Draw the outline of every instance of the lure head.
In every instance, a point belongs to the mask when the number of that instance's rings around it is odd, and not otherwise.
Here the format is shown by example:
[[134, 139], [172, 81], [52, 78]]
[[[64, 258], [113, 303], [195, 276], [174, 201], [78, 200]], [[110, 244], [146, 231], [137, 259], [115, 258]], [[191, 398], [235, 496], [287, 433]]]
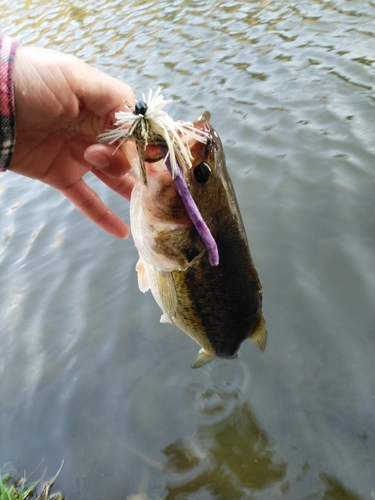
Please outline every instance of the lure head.
[[148, 105], [144, 101], [140, 100], [141, 101], [137, 101], [134, 108], [134, 114], [143, 116], [144, 117], [148, 109]]

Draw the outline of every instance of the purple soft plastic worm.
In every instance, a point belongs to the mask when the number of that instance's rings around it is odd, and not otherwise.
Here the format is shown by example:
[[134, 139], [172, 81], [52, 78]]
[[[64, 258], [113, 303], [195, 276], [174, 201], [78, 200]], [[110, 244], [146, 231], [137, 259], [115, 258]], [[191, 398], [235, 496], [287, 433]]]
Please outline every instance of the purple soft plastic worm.
[[[208, 258], [211, 266], [217, 266], [219, 263], [219, 255], [217, 245], [208, 227], [204, 221], [194, 200], [191, 195], [184, 177], [180, 166], [177, 161], [178, 170], [173, 179], [175, 184], [176, 189], [179, 194], [188, 214], [203, 242], [208, 253]], [[160, 146], [164, 158], [164, 162], [172, 176], [172, 170], [170, 162], [170, 158], [167, 147], [163, 146]]]

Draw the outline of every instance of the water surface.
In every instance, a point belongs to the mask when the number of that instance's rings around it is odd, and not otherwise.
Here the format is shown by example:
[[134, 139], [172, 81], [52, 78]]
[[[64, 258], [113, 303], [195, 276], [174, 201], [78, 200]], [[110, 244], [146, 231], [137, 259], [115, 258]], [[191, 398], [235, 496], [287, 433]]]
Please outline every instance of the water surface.
[[[175, 327], [159, 323], [160, 313], [151, 296], [139, 293], [134, 269], [137, 257], [131, 238], [121, 242], [99, 230], [51, 188], [8, 172], [0, 176], [0, 425], [0, 467], [10, 467], [40, 476], [46, 466], [50, 476], [65, 462], [56, 484], [68, 499], [136, 498], [161, 499], [332, 499], [371, 500], [375, 494], [375, 307], [375, 166], [374, 83], [375, 55], [375, 4], [357, 0], [248, 2], [146, 1], [104, 1], [20, 0], [13, 4], [0, 0], [3, 30], [25, 44], [52, 48], [73, 54], [133, 86], [138, 96], [149, 88], [161, 87], [166, 98], [174, 99], [168, 110], [173, 117], [192, 120], [205, 109], [211, 110], [213, 123], [221, 135], [252, 251], [264, 290], [264, 312], [269, 334], [267, 350], [261, 355], [250, 342], [243, 344], [240, 361], [217, 361], [197, 370], [189, 369], [199, 347]], [[113, 210], [128, 222], [129, 204], [88, 175], [87, 180]]]

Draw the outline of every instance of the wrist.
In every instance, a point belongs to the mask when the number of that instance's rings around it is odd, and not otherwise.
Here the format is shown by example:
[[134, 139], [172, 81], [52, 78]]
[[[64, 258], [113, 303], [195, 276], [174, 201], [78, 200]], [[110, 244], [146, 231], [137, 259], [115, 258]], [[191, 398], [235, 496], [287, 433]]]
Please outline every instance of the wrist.
[[0, 171], [6, 171], [10, 163], [14, 149], [15, 137], [15, 109], [13, 79], [13, 70], [14, 56], [17, 45], [15, 40], [5, 35], [0, 34]]

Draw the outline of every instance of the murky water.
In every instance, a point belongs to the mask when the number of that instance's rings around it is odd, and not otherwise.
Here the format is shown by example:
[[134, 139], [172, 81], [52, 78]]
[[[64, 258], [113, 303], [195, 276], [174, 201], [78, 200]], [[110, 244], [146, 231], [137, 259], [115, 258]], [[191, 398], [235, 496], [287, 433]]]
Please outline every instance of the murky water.
[[[176, 118], [192, 119], [208, 107], [224, 143], [228, 166], [237, 192], [251, 248], [264, 290], [264, 310], [270, 342], [262, 355], [249, 342], [242, 346], [240, 362], [219, 361], [195, 371], [189, 367], [199, 347], [175, 327], [159, 323], [160, 313], [151, 296], [139, 293], [134, 269], [137, 258], [131, 239], [121, 242], [98, 230], [53, 189], [9, 173], [0, 176], [0, 402], [0, 467], [8, 466], [40, 477], [45, 467], [49, 477], [65, 462], [56, 485], [70, 499], [306, 499], [370, 499], [375, 497], [375, 124], [375, 4], [357, 0], [248, 2], [134, 1], [0, 0], [2, 29], [22, 42], [66, 51], [131, 84], [138, 93], [161, 86], [166, 97], [175, 99], [167, 110]], [[87, 179], [112, 209], [128, 220], [128, 204], [95, 179]]]

